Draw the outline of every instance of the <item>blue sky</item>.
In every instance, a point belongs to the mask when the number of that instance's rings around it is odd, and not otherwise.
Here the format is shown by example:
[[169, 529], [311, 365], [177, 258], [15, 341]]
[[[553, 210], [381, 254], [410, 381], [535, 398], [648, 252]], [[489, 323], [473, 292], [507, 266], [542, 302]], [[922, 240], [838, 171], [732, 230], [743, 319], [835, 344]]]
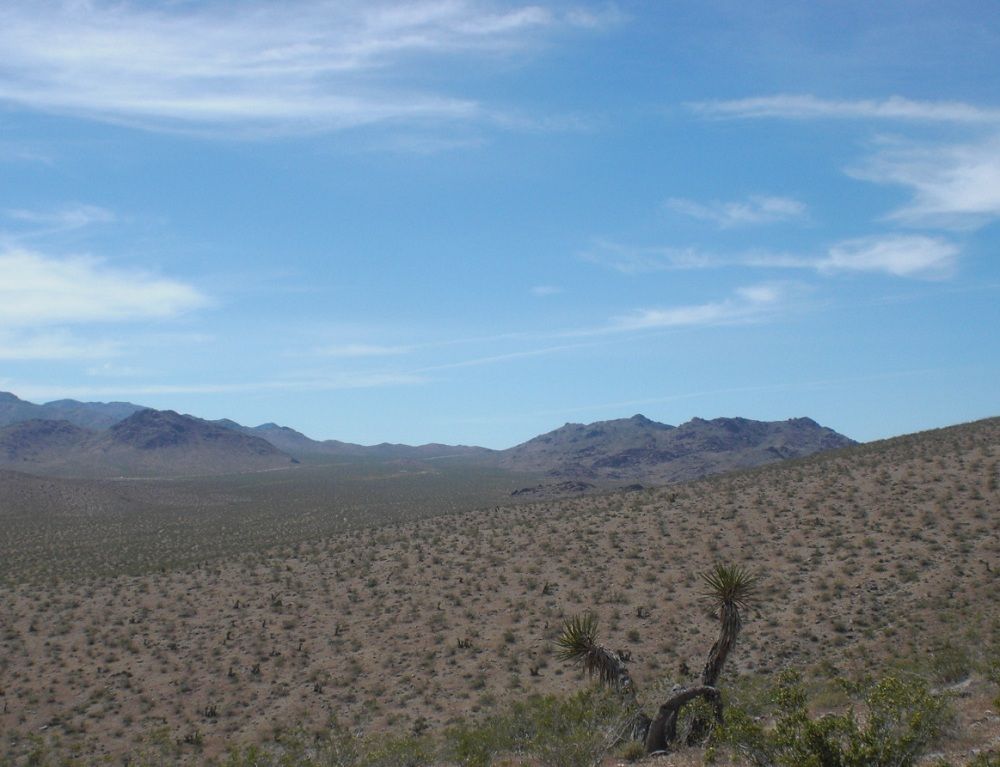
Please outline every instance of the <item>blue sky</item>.
[[807, 416], [864, 441], [1000, 413], [1000, 93], [1000, 6], [995, 3], [552, 2], [294, 2], [10, 0], [0, 5], [0, 386], [27, 399], [125, 400], [253, 425], [271, 419], [314, 436], [362, 442], [463, 442], [503, 448], [567, 422], [645, 415], [664, 422], [735, 415], [766, 420]]

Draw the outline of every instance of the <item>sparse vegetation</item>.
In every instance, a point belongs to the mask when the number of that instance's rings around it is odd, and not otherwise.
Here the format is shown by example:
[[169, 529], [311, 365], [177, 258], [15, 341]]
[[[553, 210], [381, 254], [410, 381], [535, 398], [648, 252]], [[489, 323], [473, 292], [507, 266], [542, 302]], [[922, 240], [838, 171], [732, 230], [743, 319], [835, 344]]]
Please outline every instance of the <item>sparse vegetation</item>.
[[[209, 482], [171, 484], [179, 505], [153, 503], [148, 489], [112, 485], [134, 507], [105, 505], [99, 494], [64, 518], [0, 505], [0, 561], [4, 609], [0, 619], [0, 763], [112, 761], [182, 764], [219, 763], [254, 746], [276, 761], [299, 725], [306, 742], [325, 735], [331, 716], [366, 749], [380, 733], [424, 744], [442, 761], [448, 731], [489, 734], [488, 721], [508, 718], [514, 705], [536, 697], [572, 700], [587, 674], [557, 662], [554, 641], [567, 617], [591, 611], [600, 624], [602, 644], [625, 654], [641, 703], [654, 707], [668, 698], [672, 685], [698, 685], [705, 653], [719, 634], [692, 562], [749, 562], [765, 574], [722, 678], [727, 712], [743, 711], [766, 729], [778, 714], [767, 695], [768, 682], [784, 669], [800, 669], [810, 718], [845, 714], [854, 700], [836, 680], [874, 676], [924, 680], [927, 689], [949, 692], [955, 719], [930, 749], [952, 765], [996, 763], [1000, 688], [1000, 607], [995, 597], [1000, 576], [1000, 496], [989, 485], [1000, 448], [1000, 422], [995, 420], [666, 488], [469, 510], [450, 493], [458, 475], [378, 481], [372, 507], [364, 506], [363, 467], [344, 468], [344, 480], [289, 486], [273, 475], [239, 477], [224, 488]], [[678, 723], [678, 750], [663, 765], [700, 765], [706, 752], [681, 746], [696, 712], [684, 712]], [[530, 765], [543, 757], [533, 745], [493, 762]], [[626, 759], [624, 744], [609, 749], [608, 759]], [[854, 704], [859, 728], [866, 722], [863, 700]], [[722, 743], [716, 745], [720, 765], [731, 757]], [[384, 508], [385, 516], [362, 516], [363, 508]], [[609, 709], [605, 729], [620, 715]], [[897, 577], [900, 562], [913, 575]]]

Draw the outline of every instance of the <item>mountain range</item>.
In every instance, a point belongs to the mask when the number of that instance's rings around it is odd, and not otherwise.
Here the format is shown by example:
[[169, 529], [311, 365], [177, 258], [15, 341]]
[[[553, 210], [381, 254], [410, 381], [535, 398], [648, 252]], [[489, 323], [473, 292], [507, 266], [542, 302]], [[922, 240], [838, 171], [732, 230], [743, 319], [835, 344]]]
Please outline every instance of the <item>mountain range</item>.
[[93, 477], [179, 476], [249, 472], [292, 468], [301, 461], [362, 460], [418, 463], [431, 469], [436, 461], [449, 460], [540, 476], [540, 485], [518, 491], [543, 493], [549, 488], [609, 486], [637, 483], [663, 484], [798, 457], [855, 444], [852, 440], [805, 417], [769, 423], [742, 418], [694, 419], [677, 427], [656, 422], [641, 415], [587, 424], [570, 423], [506, 450], [436, 444], [413, 446], [386, 443], [366, 446], [334, 440], [316, 441], [293, 429], [270, 422], [250, 428], [228, 419], [210, 421], [168, 410], [160, 411], [129, 403], [86, 403], [68, 399], [39, 405], [0, 392], [0, 467], [36, 474]]

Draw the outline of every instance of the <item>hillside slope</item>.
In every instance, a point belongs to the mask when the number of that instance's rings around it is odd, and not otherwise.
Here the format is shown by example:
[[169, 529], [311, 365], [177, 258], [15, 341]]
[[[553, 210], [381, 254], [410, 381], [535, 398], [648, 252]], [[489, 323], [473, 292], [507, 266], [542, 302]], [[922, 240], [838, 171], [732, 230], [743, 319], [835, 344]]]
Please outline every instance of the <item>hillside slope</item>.
[[[146, 576], [84, 578], [79, 576], [10, 583], [0, 652], [12, 662], [0, 665], [0, 688], [17, 691], [9, 712], [0, 715], [0, 747], [17, 757], [32, 744], [16, 732], [43, 733], [82, 755], [123, 754], [159, 727], [181, 748], [171, 763], [203, 764], [235, 741], [255, 742], [263, 729], [323, 728], [333, 715], [345, 725], [378, 734], [441, 726], [457, 717], [487, 714], [531, 693], [570, 692], [588, 684], [583, 674], [559, 664], [552, 641], [564, 617], [592, 610], [606, 645], [631, 652], [631, 672], [647, 708], [674, 684], [692, 684], [719, 628], [706, 611], [699, 574], [718, 561], [748, 565], [763, 578], [721, 682], [725, 690], [759, 690], [784, 668], [802, 669], [816, 685], [899, 668], [955, 690], [958, 718], [941, 750], [956, 765], [1000, 737], [1000, 722], [991, 703], [1000, 691], [978, 669], [1000, 646], [1000, 419], [996, 418], [653, 490], [501, 507], [322, 535], [303, 527], [299, 541], [282, 548], [251, 550], [178, 568], [156, 567], [163, 537], [189, 535], [188, 546], [203, 557], [247, 523], [276, 525], [341, 513], [338, 508], [284, 507], [268, 516], [256, 512], [240, 523], [223, 506], [199, 509], [205, 527], [159, 521], [144, 531], [135, 511], [103, 521], [101, 508], [92, 508], [89, 525], [115, 524], [119, 535], [141, 530], [148, 542], [136, 549]], [[53, 685], [82, 703], [71, 710], [46, 691]], [[73, 541], [60, 539], [49, 555], [65, 557]], [[197, 748], [182, 740], [197, 727]], [[19, 525], [6, 524], [13, 546]], [[49, 541], [64, 528], [45, 526]], [[222, 716], [202, 715], [211, 704]]]

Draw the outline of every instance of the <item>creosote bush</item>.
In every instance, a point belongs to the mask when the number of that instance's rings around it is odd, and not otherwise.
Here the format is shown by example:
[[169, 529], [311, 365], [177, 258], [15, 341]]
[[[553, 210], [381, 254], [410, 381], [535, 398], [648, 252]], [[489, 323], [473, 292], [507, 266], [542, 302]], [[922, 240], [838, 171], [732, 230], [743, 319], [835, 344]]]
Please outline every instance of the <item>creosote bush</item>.
[[503, 712], [475, 721], [465, 721], [446, 730], [437, 737], [409, 736], [390, 738], [377, 736], [361, 737], [335, 722], [321, 732], [312, 734], [301, 731], [281, 734], [274, 743], [231, 750], [222, 767], [427, 767], [440, 764], [459, 765], [463, 767], [490, 767], [499, 757], [526, 756], [542, 767], [595, 767], [621, 737], [621, 732], [630, 720], [630, 713], [615, 696], [602, 689], [592, 688], [567, 697], [535, 696], [514, 703]]
[[621, 739], [623, 730], [628, 727], [633, 713], [618, 697], [601, 688], [593, 687], [565, 698], [553, 696], [535, 696], [513, 703], [508, 710], [477, 722], [465, 722], [445, 732], [443, 756], [451, 762], [467, 767], [488, 767], [498, 755], [523, 755], [535, 758], [544, 767], [585, 767], [598, 764], [605, 754]]
[[926, 684], [918, 680], [889, 676], [877, 682], [844, 685], [853, 698], [862, 703], [860, 713], [854, 705], [844, 714], [828, 714], [814, 718], [809, 715], [800, 676], [796, 672], [785, 671], [771, 694], [773, 725], [766, 726], [739, 707], [729, 706], [725, 724], [715, 735], [715, 745], [729, 747], [754, 767], [911, 767], [947, 724], [949, 717], [948, 698], [932, 694]]
[[327, 730], [311, 735], [302, 731], [281, 734], [273, 744], [248, 746], [241, 749], [232, 749], [223, 767], [428, 767], [435, 763], [435, 753], [430, 740], [417, 736], [361, 738], [336, 722], [331, 722]]

